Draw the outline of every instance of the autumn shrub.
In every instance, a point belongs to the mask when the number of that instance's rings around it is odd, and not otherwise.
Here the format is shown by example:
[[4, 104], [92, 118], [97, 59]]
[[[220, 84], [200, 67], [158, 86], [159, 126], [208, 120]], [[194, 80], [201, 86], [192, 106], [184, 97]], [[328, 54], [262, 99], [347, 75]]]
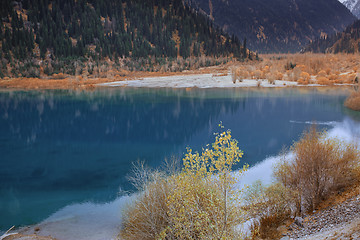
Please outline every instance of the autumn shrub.
[[267, 79], [269, 84], [273, 84], [274, 85], [275, 84], [276, 76], [274, 73], [267, 73], [266, 75], [266, 79]]
[[309, 84], [309, 81], [305, 80], [304, 78], [300, 77], [297, 81], [297, 83], [301, 85], [305, 85]]
[[302, 138], [291, 147], [294, 154], [294, 160], [283, 160], [275, 169], [274, 174], [279, 182], [291, 191], [298, 192], [297, 205], [298, 214], [304, 211], [311, 211], [317, 208], [321, 202], [327, 198], [331, 194], [347, 187], [355, 183], [358, 179], [359, 157], [357, 149], [354, 145], [345, 143], [338, 140], [325, 138], [324, 133], [317, 131], [314, 125], [309, 130], [304, 133]]
[[328, 76], [329, 80], [334, 81], [336, 81], [338, 79], [338, 75], [336, 74], [332, 74]]
[[231, 71], [232, 82], [235, 84], [238, 77], [238, 75], [237, 77], [238, 72], [236, 68], [232, 68]]
[[276, 81], [277, 80], [282, 80], [283, 78], [283, 74], [280, 72], [276, 71], [275, 74]]
[[351, 109], [356, 111], [360, 111], [360, 92], [359, 90], [355, 92], [350, 95], [346, 100], [344, 104], [347, 107]]
[[243, 153], [239, 150], [237, 141], [231, 137], [231, 131], [225, 131], [216, 135], [215, 142], [200, 153], [188, 149], [187, 153], [183, 159], [183, 166], [181, 171], [177, 172], [172, 171], [171, 174], [164, 174], [157, 171], [150, 174], [145, 171], [138, 171], [133, 181], [143, 190], [138, 194], [140, 195], [133, 205], [129, 207], [125, 214], [123, 226], [119, 236], [123, 239], [233, 239], [240, 238], [235, 228], [241, 221], [240, 209], [236, 201], [237, 192], [233, 191], [234, 178], [231, 172], [232, 166], [240, 161]]
[[249, 75], [249, 73], [247, 71], [240, 68], [233, 68], [231, 72], [232, 74], [232, 79], [233, 83], [236, 83], [236, 79], [237, 80], [240, 82], [244, 81], [242, 80], [248, 77]]
[[162, 173], [158, 172], [147, 173], [152, 176], [147, 179], [143, 190], [138, 198], [134, 203], [135, 204], [129, 206], [124, 214], [123, 227], [120, 234], [120, 239], [142, 239], [147, 240], [154, 239], [158, 239], [160, 232], [169, 225], [169, 221], [167, 213], [168, 211], [168, 207], [166, 203], [166, 200], [169, 195], [171, 186], [170, 183]]
[[254, 74], [255, 79], [264, 79], [265, 77], [264, 76], [264, 72], [260, 70], [256, 70], [255, 69]]
[[321, 85], [331, 85], [334, 83], [332, 82], [327, 78], [322, 76], [319, 77], [318, 75], [317, 79], [317, 83]]
[[300, 78], [297, 80], [298, 84], [305, 85], [309, 84], [310, 82], [310, 76], [307, 72], [303, 72], [300, 74]]
[[308, 82], [310, 79], [310, 74], [306, 72], [302, 72], [300, 75], [300, 77], [301, 77], [306, 81]]

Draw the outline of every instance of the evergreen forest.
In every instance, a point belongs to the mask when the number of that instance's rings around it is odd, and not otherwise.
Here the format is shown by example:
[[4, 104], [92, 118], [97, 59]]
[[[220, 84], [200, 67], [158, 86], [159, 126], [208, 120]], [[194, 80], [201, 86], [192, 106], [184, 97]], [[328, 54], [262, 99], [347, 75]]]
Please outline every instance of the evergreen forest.
[[72, 75], [82, 74], [84, 69], [92, 75], [96, 66], [113, 64], [116, 68], [124, 68], [130, 71], [140, 70], [147, 71], [159, 71], [165, 63], [170, 70], [173, 62], [182, 63], [176, 68], [172, 67], [171, 71], [180, 71], [200, 67], [224, 63], [232, 59], [243, 59], [251, 56], [244, 43], [234, 36], [230, 36], [215, 26], [208, 17], [194, 10], [182, 1], [171, 0], [27, 0], [17, 1], [0, 1], [0, 42], [1, 46], [0, 57], [0, 77], [8, 76], [13, 77], [38, 77], [42, 74], [49, 75], [61, 73]]

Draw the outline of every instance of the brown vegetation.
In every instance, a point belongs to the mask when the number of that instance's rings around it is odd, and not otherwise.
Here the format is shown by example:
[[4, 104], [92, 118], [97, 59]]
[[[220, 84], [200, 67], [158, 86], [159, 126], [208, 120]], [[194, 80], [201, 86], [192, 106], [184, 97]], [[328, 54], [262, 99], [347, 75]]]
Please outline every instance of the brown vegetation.
[[357, 77], [360, 73], [360, 59], [356, 55], [340, 54], [288, 54], [272, 55], [260, 55], [262, 61], [254, 62], [244, 62], [238, 64], [235, 70], [237, 79], [268, 79], [271, 84], [276, 80], [282, 80], [298, 82], [299, 85], [316, 84], [325, 85], [344, 84], [342, 83], [352, 84], [356, 83]]
[[249, 218], [255, 219], [251, 226], [252, 237], [259, 237], [262, 239], [276, 239], [280, 237], [279, 232], [277, 228], [287, 220], [291, 216], [294, 207], [293, 205], [296, 195], [293, 191], [288, 191], [283, 185], [279, 183], [268, 186], [270, 187], [265, 187], [259, 182], [255, 182], [247, 191], [244, 198], [245, 202], [244, 210]]
[[326, 139], [323, 133], [317, 131], [314, 125], [308, 131], [304, 132], [303, 137], [291, 147], [295, 157], [291, 159], [286, 159], [284, 153], [284, 159], [275, 167], [274, 174], [279, 182], [264, 188], [259, 182], [250, 187], [244, 198], [245, 200], [245, 209], [249, 217], [255, 219], [251, 229], [253, 238], [270, 239], [275, 239], [281, 236], [279, 226], [290, 222], [291, 217], [300, 216], [319, 208], [329, 199], [338, 193], [342, 192], [359, 184], [360, 176], [360, 172], [359, 151], [354, 145], [341, 142], [335, 139]]
[[[11, 88], [36, 89], [87, 89], [86, 85], [130, 79], [147, 77], [162, 76], [210, 73], [218, 75], [223, 73], [225, 76], [230, 68], [233, 82], [249, 79], [260, 80], [267, 79], [271, 85], [278, 80], [294, 81], [301, 85], [314, 84], [328, 85], [341, 84], [354, 84], [358, 81], [360, 74], [360, 58], [354, 55], [338, 54], [282, 54], [280, 55], [261, 55], [261, 61], [230, 62], [223, 65], [225, 59], [214, 59], [205, 57], [184, 59], [178, 59], [174, 62], [154, 65], [152, 70], [145, 68], [138, 68], [136, 63], [114, 63], [108, 61], [98, 65], [91, 63], [78, 64], [74, 70], [76, 77], [65, 73], [69, 70], [61, 68], [62, 72], [54, 74], [45, 74], [45, 69], [50, 69], [54, 68], [49, 64], [44, 68], [40, 67], [39, 78], [6, 78], [0, 79], [0, 87]], [[205, 67], [213, 64], [220, 64], [219, 66]]]
[[359, 155], [356, 146], [342, 142], [335, 139], [327, 139], [313, 126], [309, 131], [305, 132], [301, 140], [292, 147], [295, 157], [293, 161], [284, 161], [276, 168], [275, 173], [276, 178], [288, 189], [298, 192], [297, 207], [298, 213], [311, 211], [317, 208], [321, 202], [329, 197], [333, 193], [346, 188], [352, 185], [358, 180], [359, 160]]

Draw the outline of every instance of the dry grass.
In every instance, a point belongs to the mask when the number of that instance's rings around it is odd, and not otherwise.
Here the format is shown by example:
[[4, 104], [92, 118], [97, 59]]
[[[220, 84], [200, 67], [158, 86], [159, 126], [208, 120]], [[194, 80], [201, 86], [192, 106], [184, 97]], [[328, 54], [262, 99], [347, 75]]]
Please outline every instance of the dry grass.
[[311, 211], [317, 208], [321, 202], [328, 198], [333, 193], [352, 185], [358, 180], [359, 158], [359, 154], [357, 148], [350, 144], [346, 144], [335, 139], [325, 139], [322, 133], [318, 133], [314, 125], [309, 131], [305, 132], [301, 140], [292, 147], [295, 157], [294, 161], [284, 161], [278, 165], [275, 171], [275, 176], [285, 187], [298, 192], [297, 207], [298, 213]]
[[151, 182], [148, 183], [145, 190], [141, 194], [140, 198], [135, 203], [128, 208], [124, 215], [124, 224], [120, 235], [121, 239], [142, 239], [147, 240], [158, 239], [162, 230], [166, 228], [169, 224], [169, 219], [167, 215], [168, 209], [166, 202], [166, 200], [170, 192], [171, 185], [169, 183], [164, 177], [159, 174], [152, 173], [152, 177]]
[[360, 58], [355, 55], [341, 54], [283, 54], [279, 55], [260, 55], [262, 61], [256, 62], [245, 62], [237, 65], [236, 76], [239, 79], [268, 79], [271, 83], [275, 80], [280, 80], [295, 81], [302, 85], [317, 83], [323, 85], [330, 85], [346, 83], [353, 84], [356, 82], [356, 77], [359, 78], [360, 70]]
[[[197, 59], [191, 58], [186, 60], [180, 59], [177, 61], [159, 66], [154, 72], [145, 71], [129, 71], [123, 64], [119, 67], [114, 67], [111, 62], [105, 65], [89, 67], [87, 64], [82, 75], [82, 79], [77, 81], [75, 76], [71, 76], [64, 74], [55, 74], [48, 76], [41, 72], [39, 78], [8, 78], [0, 79], [0, 87], [12, 88], [33, 89], [87, 89], [86, 85], [107, 82], [138, 78], [149, 77], [165, 76], [209, 73], [226, 75], [229, 69], [231, 69], [233, 83], [240, 82], [244, 79], [267, 79], [271, 85], [277, 80], [293, 81], [303, 85], [319, 83], [324, 85], [345, 84], [355, 84], [360, 77], [360, 59], [357, 55], [345, 54], [282, 54], [280, 55], [260, 55], [262, 61], [231, 62], [217, 66], [209, 67], [201, 67], [214, 60], [201, 57]], [[184, 64], [190, 69], [179, 73], [180, 70]]]
[[286, 221], [291, 215], [293, 211], [296, 195], [294, 192], [287, 190], [281, 183], [273, 184], [268, 187], [263, 187], [259, 181], [251, 186], [245, 194], [244, 201], [245, 205], [244, 209], [248, 216], [254, 220], [251, 226], [252, 238], [271, 239], [276, 239], [280, 237], [280, 233], [277, 228]]

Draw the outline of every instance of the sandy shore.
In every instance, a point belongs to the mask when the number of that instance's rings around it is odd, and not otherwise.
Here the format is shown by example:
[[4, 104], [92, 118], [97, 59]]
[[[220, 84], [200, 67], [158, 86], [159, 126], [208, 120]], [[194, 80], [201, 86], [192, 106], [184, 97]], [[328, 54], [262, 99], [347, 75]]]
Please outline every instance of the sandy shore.
[[[237, 81], [236, 83], [233, 83], [232, 78], [230, 74], [194, 74], [192, 75], [180, 75], [161, 77], [149, 77], [138, 79], [119, 81], [98, 84], [98, 86], [117, 87], [140, 87], [159, 88], [163, 87], [170, 88], [191, 88], [195, 87], [200, 88], [223, 88], [246, 87], [277, 87], [300, 86], [296, 82], [284, 81], [278, 80], [271, 84], [266, 80], [261, 80], [245, 79], [241, 82]], [[318, 85], [312, 85], [315, 86], [320, 86]]]

